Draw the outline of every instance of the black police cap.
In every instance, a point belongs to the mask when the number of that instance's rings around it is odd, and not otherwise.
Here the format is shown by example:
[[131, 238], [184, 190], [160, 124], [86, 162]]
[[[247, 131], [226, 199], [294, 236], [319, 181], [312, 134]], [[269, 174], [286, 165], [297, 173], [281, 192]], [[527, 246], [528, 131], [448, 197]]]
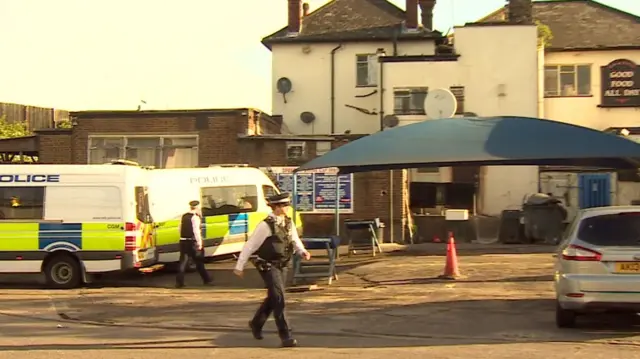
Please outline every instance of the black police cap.
[[200, 203], [199, 201], [195, 200], [189, 202], [189, 206], [194, 207], [198, 206]]
[[290, 204], [291, 200], [291, 195], [288, 193], [280, 193], [282, 194], [278, 194], [268, 197], [266, 202], [270, 205], [289, 204]]

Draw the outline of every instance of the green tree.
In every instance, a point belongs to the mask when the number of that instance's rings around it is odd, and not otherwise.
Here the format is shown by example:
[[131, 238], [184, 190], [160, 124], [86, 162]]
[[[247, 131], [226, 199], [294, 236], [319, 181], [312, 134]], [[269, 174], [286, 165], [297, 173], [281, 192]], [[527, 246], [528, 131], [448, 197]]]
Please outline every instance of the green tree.
[[538, 34], [538, 45], [541, 47], [545, 48], [550, 46], [551, 45], [551, 41], [553, 38], [553, 34], [549, 26], [537, 20], [535, 22], [536, 26], [537, 24]]
[[70, 129], [73, 127], [71, 121], [69, 120], [61, 120], [55, 123], [55, 128], [60, 129]]
[[30, 136], [32, 133], [28, 130], [26, 122], [20, 122], [10, 123], [6, 120], [6, 116], [0, 116], [0, 138], [14, 138], [19, 137]]

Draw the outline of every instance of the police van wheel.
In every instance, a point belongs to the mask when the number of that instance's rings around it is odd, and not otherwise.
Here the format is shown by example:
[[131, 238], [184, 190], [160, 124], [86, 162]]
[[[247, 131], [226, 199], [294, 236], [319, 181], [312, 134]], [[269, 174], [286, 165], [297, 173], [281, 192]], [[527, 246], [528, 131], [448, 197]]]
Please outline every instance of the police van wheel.
[[50, 287], [58, 289], [68, 289], [80, 286], [82, 279], [80, 266], [77, 260], [70, 255], [60, 254], [61, 255], [56, 255], [48, 260], [44, 269], [47, 285]]

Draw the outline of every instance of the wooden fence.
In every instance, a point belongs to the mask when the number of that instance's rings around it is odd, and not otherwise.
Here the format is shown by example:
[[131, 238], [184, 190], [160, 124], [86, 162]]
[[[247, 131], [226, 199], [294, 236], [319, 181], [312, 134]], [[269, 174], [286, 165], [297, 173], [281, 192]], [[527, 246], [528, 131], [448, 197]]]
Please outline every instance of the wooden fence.
[[8, 123], [26, 122], [28, 130], [32, 131], [40, 129], [53, 128], [57, 122], [69, 119], [69, 111], [61, 110], [50, 108], [46, 108], [9, 103], [0, 103], [0, 117], [5, 116]]

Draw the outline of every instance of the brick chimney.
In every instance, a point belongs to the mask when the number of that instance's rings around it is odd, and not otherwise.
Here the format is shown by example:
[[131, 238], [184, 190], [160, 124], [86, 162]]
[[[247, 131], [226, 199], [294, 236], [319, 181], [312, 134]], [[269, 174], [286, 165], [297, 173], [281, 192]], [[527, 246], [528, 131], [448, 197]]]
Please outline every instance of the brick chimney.
[[436, 4], [436, 0], [418, 0], [419, 5], [421, 10], [421, 23], [424, 28], [430, 30], [434, 30], [433, 23], [433, 11]]
[[533, 15], [532, 0], [507, 0], [508, 4], [507, 6], [508, 20], [509, 23], [518, 24], [533, 24]]
[[405, 25], [407, 29], [417, 29], [418, 25], [418, 3], [417, 5], [418, 0], [406, 0], [406, 12]]
[[302, 0], [288, 0], [288, 32], [294, 34], [300, 33], [301, 28], [302, 8]]

